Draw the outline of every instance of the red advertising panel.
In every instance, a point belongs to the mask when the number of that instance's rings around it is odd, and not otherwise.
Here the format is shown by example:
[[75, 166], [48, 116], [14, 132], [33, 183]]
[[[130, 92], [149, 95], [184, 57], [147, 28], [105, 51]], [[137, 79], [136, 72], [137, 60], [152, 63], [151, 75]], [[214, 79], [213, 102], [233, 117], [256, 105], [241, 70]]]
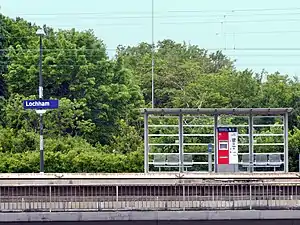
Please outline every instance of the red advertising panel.
[[218, 128], [218, 164], [229, 164], [229, 133]]

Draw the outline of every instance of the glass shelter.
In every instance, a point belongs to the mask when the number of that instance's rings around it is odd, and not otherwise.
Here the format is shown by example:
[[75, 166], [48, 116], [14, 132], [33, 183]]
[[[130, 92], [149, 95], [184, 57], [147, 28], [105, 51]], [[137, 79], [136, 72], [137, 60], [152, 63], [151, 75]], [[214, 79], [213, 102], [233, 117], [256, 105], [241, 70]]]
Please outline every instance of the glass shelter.
[[279, 171], [288, 172], [288, 115], [292, 112], [292, 108], [236, 108], [232, 109], [224, 108], [215, 109], [211, 108], [201, 108], [197, 109], [187, 108], [146, 108], [141, 110], [144, 116], [144, 172], [170, 172], [174, 171], [187, 172], [238, 172]]

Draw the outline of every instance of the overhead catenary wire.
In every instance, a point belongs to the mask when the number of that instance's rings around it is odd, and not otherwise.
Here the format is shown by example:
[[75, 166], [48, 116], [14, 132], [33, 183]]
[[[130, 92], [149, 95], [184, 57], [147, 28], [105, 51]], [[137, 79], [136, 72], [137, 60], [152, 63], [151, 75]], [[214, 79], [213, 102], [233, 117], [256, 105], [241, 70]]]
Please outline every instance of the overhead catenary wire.
[[[300, 64], [296, 62], [290, 63], [292, 62], [282, 63], [246, 63], [240, 62], [242, 63], [236, 62], [235, 61], [234, 65], [243, 66], [299, 66], [300, 68]], [[43, 64], [44, 68], [51, 67], [72, 67], [77, 66], [75, 67], [86, 66], [90, 66], [92, 65], [97, 66], [97, 63], [93, 63], [91, 65], [89, 61], [85, 64], [81, 64], [77, 62], [70, 62], [69, 64], [57, 63], [54, 62], [50, 64], [44, 62]], [[38, 67], [38, 65], [37, 64], [32, 62], [29, 60], [30, 61], [22, 62], [21, 64], [22, 66], [31, 67]], [[10, 64], [10, 62], [2, 62], [4, 61], [0, 62], [0, 65], [14, 65], [12, 64], [18, 65], [18, 62], [14, 61], [14, 63]], [[151, 68], [147, 71], [151, 72]]]
[[[189, 10], [167, 11], [167, 15], [156, 12], [151, 15], [152, 11], [142, 12], [107, 12], [103, 13], [99, 12], [81, 12], [63, 13], [63, 12], [48, 14], [34, 14], [40, 17], [51, 16], [63, 16], [67, 17], [76, 16], [87, 16], [85, 17], [79, 17], [80, 20], [99, 18], [104, 19], [106, 18], [115, 20], [120, 19], [132, 19], [137, 20], [150, 18], [157, 19], [156, 24], [163, 26], [174, 25], [178, 26], [185, 25], [219, 24], [222, 17], [226, 14], [227, 19], [225, 23], [230, 24], [261, 23], [271, 23], [278, 22], [283, 23], [300, 21], [300, 8], [296, 7], [291, 7], [289, 8], [269, 8], [247, 9], [217, 10]], [[296, 46], [288, 47], [264, 47], [254, 47], [248, 48], [245, 46], [238, 46], [234, 48], [226, 46], [222, 48], [205, 48], [202, 50], [213, 51], [224, 51], [226, 56], [255, 57], [265, 57], [259, 52], [263, 52], [266, 57], [282, 57], [274, 54], [280, 54], [284, 56], [297, 57], [297, 54], [291, 54], [300, 51], [300, 47]], [[236, 36], [246, 34], [258, 35], [275, 34], [300, 33], [298, 30], [280, 31], [272, 31], [264, 30], [266, 31], [224, 32], [224, 36], [232, 35]], [[104, 26], [137, 27], [146, 27], [146, 25], [139, 22], [130, 21], [126, 23], [121, 23], [117, 21], [114, 23], [91, 23], [90, 26], [94, 28]], [[77, 49], [69, 49], [58, 48], [56, 49], [45, 49], [45, 53], [64, 51], [67, 53]], [[102, 51], [99, 49], [80, 49], [79, 47], [78, 51], [86, 52], [91, 51]], [[59, 24], [55, 27], [73, 27], [75, 24]], [[114, 48], [104, 49], [107, 52], [113, 52], [118, 51]], [[87, 24], [76, 24], [77, 27], [82, 27], [87, 28]], [[37, 51], [37, 49], [22, 49], [25, 51]], [[272, 16], [278, 17], [272, 19], [264, 17]], [[180, 19], [184, 18], [187, 20], [177, 21], [176, 18]], [[244, 53], [253, 53], [251, 56]], [[256, 18], [253, 16], [263, 17], [264, 18]], [[17, 37], [21, 39], [27, 37]], [[206, 20], [201, 18], [210, 18]], [[292, 63], [291, 66], [297, 66]], [[251, 18], [244, 19], [246, 17], [251, 17]], [[283, 16], [289, 18], [282, 18]], [[274, 66], [269, 64], [268, 64], [268, 66]]]
[[[99, 15], [95, 14], [97, 15], [82, 16], [74, 15], [71, 16], [75, 16], [81, 20], [92, 19], [110, 20], [123, 19], [148, 19], [152, 18], [152, 16], [152, 15], [144, 15], [144, 14], [132, 16], [125, 16], [116, 14], [114, 15]], [[223, 18], [224, 14], [209, 14], [205, 15], [197, 13], [198, 14], [179, 14], [175, 15], [161, 14], [153, 15], [155, 19], [178, 18], [211, 18], [211, 17], [215, 18], [219, 16]], [[300, 15], [300, 12], [297, 12], [293, 13], [261, 13], [243, 14], [239, 14], [233, 13], [225, 14], [229, 17], [245, 17], [252, 16], [250, 17], [257, 16], [296, 16]], [[69, 15], [59, 15], [53, 16], [55, 15], [49, 16], [42, 15], [38, 17], [41, 18], [47, 18], [47, 20], [61, 20], [63, 16], [64, 17], [72, 17]]]
[[[206, 51], [252, 51], [300, 51], [300, 46], [298, 47], [284, 47], [280, 48], [276, 47], [268, 47], [270, 48], [262, 47], [242, 48], [228, 48], [230, 47], [224, 48], [200, 48], [201, 50]], [[69, 51], [97, 51], [102, 50], [102, 49], [96, 48], [83, 48], [67, 49], [63, 48], [49, 49], [45, 48], [44, 51], [47, 52]], [[21, 48], [22, 51], [30, 51], [34, 52], [39, 51], [37, 47], [37, 49], [33, 48]], [[115, 51], [118, 49], [108, 48], [109, 49], [103, 48], [103, 50], [108, 51]], [[0, 49], [0, 51], [9, 51], [9, 48], [4, 48], [6, 49]], [[18, 51], [17, 47], [13, 49], [16, 51]], [[126, 50], [126, 45], [125, 48]]]
[[[300, 7], [283, 7], [281, 8], [260, 8], [244, 9], [240, 8], [240, 9], [219, 10], [194, 10], [196, 9], [190, 10], [169, 10], [166, 12], [171, 13], [218, 13], [225, 14], [223, 13], [244, 12], [262, 12], [272, 11], [270, 12], [277, 11], [296, 11], [300, 10]], [[121, 11], [101, 12], [85, 12], [79, 11], [81, 12], [65, 12], [45, 13], [18, 13], [19, 16], [34, 16], [32, 15], [39, 16], [46, 16], [71, 15], [77, 15], [75, 16], [82, 15], [107, 15], [118, 14], [116, 15], [125, 14], [135, 14], [133, 15], [140, 14], [147, 14], [151, 15], [152, 14], [152, 10], [148, 11]]]
[[[91, 29], [97, 27], [113, 27], [111, 26], [118, 27], [134, 27], [139, 28], [143, 27], [145, 28], [149, 26], [141, 21], [138, 23], [133, 23], [129, 22], [125, 23], [99, 23], [85, 24], [81, 24], [77, 23], [76, 26], [77, 30], [79, 30], [79, 28], [84, 28], [84, 30]], [[226, 24], [233, 24], [254, 23], [274, 23], [299, 22], [300, 20], [300, 16], [299, 18], [285, 19], [273, 19], [249, 20], [226, 20]], [[221, 18], [218, 19], [214, 20], [209, 20], [201, 21], [203, 20], [196, 21], [198, 20], [180, 21], [156, 22], [157, 25], [166, 26], [173, 25], [180, 26], [200, 24], [220, 24], [220, 22]], [[61, 28], [68, 29], [72, 29], [74, 26], [74, 24], [69, 24], [61, 23], [59, 24], [55, 24], [56, 27]], [[50, 24], [48, 24], [48, 26], [53, 26]]]
[[[103, 51], [101, 50], [108, 51], [115, 51], [118, 49], [111, 48], [107, 48], [103, 47], [103, 49], [99, 48], [77, 48], [71, 49], [73, 48], [68, 49], [62, 48], [51, 49], [43, 48], [43, 51], [47, 52], [51, 52], [66, 51], [76, 51], [80, 52], [85, 51]], [[22, 48], [19, 50], [24, 51], [28, 51], [35, 52], [39, 51], [39, 49], [31, 48]], [[7, 51], [11, 50], [8, 48], [4, 48], [6, 49], [0, 49], [0, 53], [2, 51]], [[18, 48], [14, 48], [13, 47], [14, 51], [18, 51]]]
[[199, 12], [203, 13], [218, 12], [226, 13], [231, 12], [246, 12], [263, 11], [291, 11], [300, 10], [300, 7], [284, 7], [280, 8], [257, 8], [245, 9], [239, 8], [241, 9], [222, 10], [194, 10], [196, 9], [190, 10], [174, 10], [168, 12]]
[[[226, 23], [264, 23], [271, 22], [269, 23], [278, 22], [299, 22], [300, 20], [300, 19], [264, 19], [260, 20], [226, 20]], [[165, 25], [178, 25], [195, 24], [218, 24], [221, 22], [217, 20], [215, 21], [185, 21], [167, 22], [162, 22], [158, 24]]]
[[[235, 32], [226, 32], [222, 35], [238, 35], [259, 34], [279, 34], [296, 33], [300, 33], [300, 30], [271, 30], [269, 31], [253, 31]], [[14, 39], [28, 39], [38, 41], [38, 38], [34, 36], [26, 36], [14, 35], [10, 35], [6, 37], [9, 39], [13, 38]], [[212, 36], [216, 34], [217, 33], [207, 33], [207, 35], [212, 35]], [[53, 37], [57, 37], [55, 34]], [[44, 38], [47, 39], [47, 37]], [[99, 40], [101, 40], [100, 38]]]
[[[81, 20], [97, 18], [101, 18], [101, 20], [109, 19], [110, 20], [121, 19], [119, 20], [130, 19], [138, 20], [152, 18], [158, 19], [171, 18], [177, 19], [188, 18], [199, 18], [212, 17], [216, 20], [210, 21], [171, 21], [158, 23], [162, 25], [167, 24], [174, 24], [176, 25], [194, 23], [198, 24], [215, 23], [219, 23], [225, 14], [226, 17], [265, 16], [295, 16], [300, 15], [300, 7], [295, 7], [293, 8], [269, 8], [247, 9], [218, 10], [189, 10], [167, 11], [168, 15], [161, 15], [156, 12], [152, 16], [152, 11], [142, 12], [128, 12], [124, 11], [116, 12], [73, 12], [71, 13], [67, 12], [45, 13], [19, 13], [18, 16], [39, 16], [39, 18], [47, 16], [52, 16], [46, 20], [57, 20], [58, 19], [61, 20], [61, 16], [76, 16]], [[280, 21], [284, 22], [291, 21], [289, 22], [296, 21], [295, 22], [299, 21], [294, 18], [285, 20], [272, 18], [274, 19], [269, 20], [265, 19], [257, 20], [229, 20], [225, 23], [238, 23], [261, 22], [273, 22]], [[96, 26], [140, 26], [143, 24], [137, 23], [130, 23], [107, 23], [97, 24], [93, 23], [93, 27]], [[68, 25], [66, 24], [62, 24], [58, 26], [73, 26], [73, 24]], [[82, 15], [88, 16], [90, 17], [79, 17]], [[135, 16], [128, 16], [128, 14], [132, 14]], [[76, 24], [76, 26], [81, 26], [80, 24]], [[254, 12], [261, 12], [259, 13], [252, 13]], [[271, 13], [265, 13], [269, 11]], [[218, 14], [214, 14], [217, 12]], [[276, 12], [273, 11], [280, 11]]]
[[[300, 20], [300, 16], [299, 18], [281, 19], [280, 18], [254, 20], [253, 19], [245, 20], [227, 20], [226, 23], [242, 23], [240, 24], [247, 23], [264, 23], [285, 22], [299, 22]], [[157, 25], [163, 25], [161, 26], [168, 25], [177, 25], [198, 24], [219, 24], [221, 19], [221, 17], [215, 20], [204, 20], [206, 21], [201, 20], [177, 21], [160, 22], [156, 22]], [[143, 23], [132, 23], [126, 22], [128, 23], [95, 23], [91, 24], [93, 28], [101, 26], [122, 26], [126, 27], [131, 26], [145, 27], [147, 26]], [[74, 24], [56, 24], [57, 27], [74, 27]], [[88, 30], [87, 24], [76, 24], [76, 27], [83, 27]]]

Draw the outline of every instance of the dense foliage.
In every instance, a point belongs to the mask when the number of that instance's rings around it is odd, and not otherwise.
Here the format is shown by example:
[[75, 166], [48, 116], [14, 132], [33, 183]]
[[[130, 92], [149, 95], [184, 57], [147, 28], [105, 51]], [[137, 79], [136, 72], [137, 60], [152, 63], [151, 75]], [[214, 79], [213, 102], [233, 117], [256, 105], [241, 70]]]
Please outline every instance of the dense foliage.
[[[79, 32], [74, 29], [56, 31], [52, 28], [44, 26], [46, 35], [43, 39], [43, 56], [44, 98], [60, 99], [59, 109], [46, 112], [45, 120], [45, 172], [143, 172], [143, 126], [139, 108], [151, 106], [151, 44], [141, 43], [137, 46], [118, 46], [116, 55], [112, 60], [108, 57], [104, 43], [95, 36], [91, 30]], [[280, 73], [270, 74], [263, 72], [257, 75], [250, 70], [238, 71], [235, 67], [233, 61], [220, 52], [211, 53], [197, 46], [177, 43], [167, 39], [157, 43], [155, 47], [155, 107], [293, 107], [295, 110], [290, 120], [290, 170], [297, 170], [298, 147], [300, 143], [300, 131], [297, 127], [300, 121], [299, 110], [300, 82]], [[39, 171], [38, 132], [39, 127], [37, 114], [33, 111], [25, 111], [22, 107], [22, 100], [37, 98], [39, 46], [39, 39], [35, 34], [38, 27], [20, 18], [14, 20], [0, 15], [0, 137], [0, 172], [35, 172]]]

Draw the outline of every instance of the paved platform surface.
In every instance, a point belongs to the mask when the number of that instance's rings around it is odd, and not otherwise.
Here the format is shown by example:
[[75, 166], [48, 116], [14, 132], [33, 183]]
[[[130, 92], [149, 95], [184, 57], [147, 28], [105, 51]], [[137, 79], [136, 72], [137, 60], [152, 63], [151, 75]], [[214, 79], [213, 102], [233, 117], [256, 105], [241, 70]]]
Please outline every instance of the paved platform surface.
[[146, 174], [140, 173], [117, 174], [105, 173], [87, 173], [83, 174], [79, 173], [54, 173], [56, 174], [48, 173], [43, 174], [37, 173], [32, 173], [28, 174], [24, 173], [20, 174], [16, 173], [4, 173], [0, 174], [0, 186], [6, 186], [37, 185], [80, 185], [106, 184], [115, 185], [130, 184], [134, 185], [141, 184], [173, 184], [181, 180], [184, 182], [208, 182], [212, 181], [214, 182], [219, 180], [231, 182], [242, 181], [256, 181], [273, 182], [277, 181], [286, 182], [300, 183], [300, 173], [290, 173], [274, 172], [272, 173], [199, 173], [150, 173]]

